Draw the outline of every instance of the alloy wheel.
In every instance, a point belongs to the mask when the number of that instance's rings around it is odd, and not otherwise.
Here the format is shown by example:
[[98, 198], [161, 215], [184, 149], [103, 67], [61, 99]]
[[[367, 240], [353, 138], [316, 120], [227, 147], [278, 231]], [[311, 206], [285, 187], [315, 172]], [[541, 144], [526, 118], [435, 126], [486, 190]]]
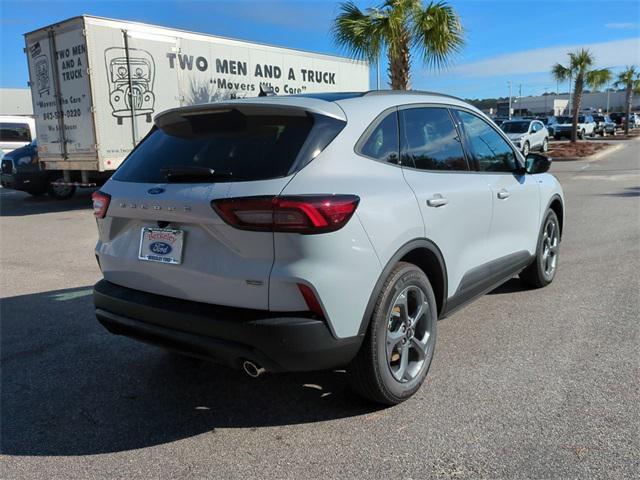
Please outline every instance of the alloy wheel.
[[389, 313], [386, 335], [386, 342], [387, 364], [393, 376], [397, 381], [402, 383], [411, 381], [418, 376], [424, 366], [431, 336], [431, 316], [428, 311], [429, 307], [425, 293], [418, 286], [409, 286], [400, 292], [395, 298]]
[[555, 220], [550, 218], [545, 225], [543, 236], [542, 255], [543, 268], [546, 278], [551, 278], [555, 272], [559, 250], [559, 230]]

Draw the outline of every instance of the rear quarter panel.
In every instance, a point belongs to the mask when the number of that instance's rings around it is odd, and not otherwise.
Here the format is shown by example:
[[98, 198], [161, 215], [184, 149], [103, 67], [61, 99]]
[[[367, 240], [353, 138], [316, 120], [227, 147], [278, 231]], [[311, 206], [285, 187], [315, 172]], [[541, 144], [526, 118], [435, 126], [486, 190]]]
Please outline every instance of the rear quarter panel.
[[349, 337], [357, 334], [367, 305], [382, 269], [401, 246], [413, 239], [424, 237], [424, 224], [414, 195], [404, 179], [400, 168], [357, 155], [352, 148], [371, 120], [370, 116], [359, 120], [350, 118], [349, 123], [337, 139], [317, 158], [297, 174], [284, 190], [283, 195], [320, 193], [353, 194], [360, 196], [360, 202], [354, 216], [344, 228], [334, 233], [318, 235], [275, 234], [275, 261], [270, 284], [270, 306], [273, 310], [298, 308], [304, 304], [292, 304], [293, 299], [303, 300], [294, 292], [296, 278], [304, 279], [316, 290], [335, 334], [339, 337]]

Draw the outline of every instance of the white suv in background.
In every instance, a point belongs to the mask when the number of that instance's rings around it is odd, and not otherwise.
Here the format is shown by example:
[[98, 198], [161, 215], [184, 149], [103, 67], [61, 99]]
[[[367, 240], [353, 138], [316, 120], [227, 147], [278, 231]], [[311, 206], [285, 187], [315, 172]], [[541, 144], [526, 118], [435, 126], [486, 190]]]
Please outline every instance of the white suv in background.
[[265, 371], [301, 371], [345, 366], [358, 393], [386, 405], [402, 402], [418, 390], [428, 371], [436, 343], [437, 320], [516, 275], [535, 288], [549, 284], [556, 274], [564, 211], [562, 188], [548, 172], [549, 159], [533, 153], [525, 159], [502, 132], [480, 111], [456, 98], [434, 93], [379, 92], [257, 98], [173, 109], [159, 115], [152, 130], [93, 199], [99, 234], [96, 253], [104, 278], [93, 288], [97, 319], [110, 331], [238, 368], [255, 377]]
[[501, 123], [500, 127], [507, 135], [507, 136], [522, 153], [526, 157], [531, 150], [537, 149], [545, 153], [548, 149], [549, 133], [544, 124], [538, 120], [531, 120], [523, 119], [521, 120], [512, 120]]
[[[578, 116], [578, 121], [576, 129], [577, 137], [580, 139], [584, 139], [588, 136], [595, 137], [596, 124], [593, 116], [582, 114]], [[570, 116], [558, 117], [558, 123], [554, 129], [554, 138], [557, 140], [563, 138], [570, 138], [573, 125], [573, 118]]]

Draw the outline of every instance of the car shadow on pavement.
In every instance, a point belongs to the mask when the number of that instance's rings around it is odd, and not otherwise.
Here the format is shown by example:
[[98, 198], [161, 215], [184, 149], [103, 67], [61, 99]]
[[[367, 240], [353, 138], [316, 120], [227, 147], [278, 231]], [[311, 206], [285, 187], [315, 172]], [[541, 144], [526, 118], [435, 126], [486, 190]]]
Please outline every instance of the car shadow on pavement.
[[640, 197], [640, 186], [636, 186], [634, 187], [626, 187], [623, 191], [607, 193], [599, 194], [604, 196], [625, 197]]
[[514, 277], [509, 280], [486, 294], [488, 295], [505, 294], [509, 294], [522, 291], [528, 290], [532, 287], [528, 287], [519, 277]]
[[364, 401], [349, 391], [344, 372], [334, 371], [288, 374], [269, 374], [257, 379], [251, 379], [238, 371], [182, 356], [106, 332], [93, 315], [92, 290], [90, 286], [83, 288], [46, 292], [1, 299], [0, 307], [1, 323], [0, 350], [1, 356], [0, 453], [7, 455], [65, 456], [117, 452], [165, 443], [202, 434], [215, 435], [218, 428], [248, 428], [318, 422], [374, 412], [380, 407]]
[[95, 190], [89, 189], [80, 189], [72, 198], [65, 200], [56, 200], [47, 195], [38, 196], [34, 197], [26, 193], [12, 190], [2, 189], [0, 192], [0, 216], [5, 217], [33, 215], [78, 210], [88, 210], [92, 208], [91, 194]]

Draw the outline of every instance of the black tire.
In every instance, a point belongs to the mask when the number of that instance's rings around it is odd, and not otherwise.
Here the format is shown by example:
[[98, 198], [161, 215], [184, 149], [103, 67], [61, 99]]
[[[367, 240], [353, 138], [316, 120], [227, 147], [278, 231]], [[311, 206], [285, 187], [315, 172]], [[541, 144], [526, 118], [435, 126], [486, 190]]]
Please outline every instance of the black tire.
[[[540, 231], [536, 251], [536, 256], [533, 262], [521, 272], [519, 276], [525, 283], [534, 288], [541, 288], [546, 286], [552, 282], [557, 271], [560, 242], [560, 225], [557, 216], [553, 210], [549, 209], [546, 215]], [[554, 224], [557, 231], [557, 238], [555, 256], [555, 262], [552, 271], [549, 273], [547, 258], [544, 254], [547, 247], [545, 233], [550, 222]]]
[[65, 200], [71, 198], [75, 194], [76, 188], [75, 186], [69, 186], [66, 188], [59, 188], [52, 184], [58, 181], [64, 181], [64, 177], [56, 177], [51, 179], [48, 185], [47, 190], [48, 195], [57, 200]]
[[[387, 405], [395, 405], [408, 399], [420, 388], [428, 372], [433, 356], [437, 333], [437, 306], [433, 290], [427, 277], [422, 270], [410, 263], [399, 262], [387, 278], [378, 297], [362, 347], [347, 369], [351, 380], [351, 386], [357, 393], [370, 400]], [[415, 338], [418, 338], [418, 329], [429, 333], [422, 363], [413, 367], [418, 369], [411, 378], [404, 381], [397, 380], [392, 372], [392, 359], [388, 359], [387, 346], [387, 332], [391, 327], [393, 321], [403, 325], [400, 313], [395, 318], [392, 311], [396, 309], [396, 300], [407, 288], [422, 292], [422, 297], [427, 304], [423, 315], [417, 316], [415, 326], [420, 325], [416, 330]], [[412, 340], [405, 340], [405, 336], [414, 336], [408, 332], [413, 329], [402, 329], [402, 342], [396, 344], [399, 350], [406, 343], [413, 345]], [[392, 355], [401, 356], [394, 348]], [[410, 356], [408, 349], [406, 355]], [[400, 332], [399, 326], [396, 333]], [[401, 312], [399, 306], [397, 312]], [[417, 350], [411, 350], [415, 354]]]
[[583, 128], [579, 133], [578, 137], [579, 137], [580, 140], [583, 140], [585, 137], [585, 131]]
[[530, 146], [528, 141], [525, 141], [525, 142], [522, 149], [522, 153], [524, 157], [528, 157], [527, 156], [530, 151]]
[[540, 152], [544, 153], [548, 151], [548, 138], [545, 138], [540, 148]]

